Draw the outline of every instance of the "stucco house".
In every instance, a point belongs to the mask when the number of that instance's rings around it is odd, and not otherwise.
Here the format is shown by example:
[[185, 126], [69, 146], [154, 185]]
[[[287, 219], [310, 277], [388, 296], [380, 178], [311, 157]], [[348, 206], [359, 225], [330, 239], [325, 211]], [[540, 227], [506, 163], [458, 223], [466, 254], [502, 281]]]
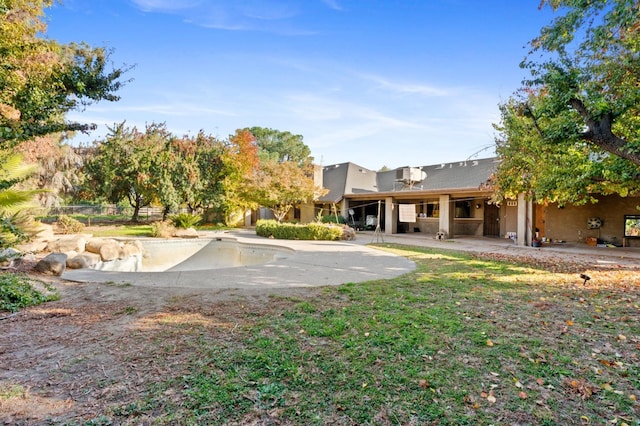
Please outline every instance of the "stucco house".
[[350, 162], [326, 166], [316, 171], [316, 179], [329, 191], [311, 206], [303, 206], [297, 211], [298, 219], [305, 223], [314, 219], [314, 212], [322, 211], [342, 215], [348, 224], [358, 228], [375, 229], [388, 234], [419, 232], [442, 238], [453, 238], [463, 236], [510, 238], [520, 245], [531, 245], [534, 239], [541, 239], [550, 243], [579, 242], [594, 244], [608, 244], [640, 247], [640, 197], [601, 196], [598, 203], [579, 206], [537, 205], [523, 196], [497, 204], [491, 202], [491, 188], [486, 184], [499, 163], [497, 158], [480, 159], [415, 167], [403, 167], [386, 171], [374, 171]]

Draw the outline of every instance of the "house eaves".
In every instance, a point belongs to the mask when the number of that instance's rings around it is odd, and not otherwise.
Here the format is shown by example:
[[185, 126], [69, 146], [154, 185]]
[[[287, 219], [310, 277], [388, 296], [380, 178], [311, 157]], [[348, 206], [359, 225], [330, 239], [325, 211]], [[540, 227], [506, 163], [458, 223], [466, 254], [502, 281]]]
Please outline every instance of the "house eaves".
[[370, 200], [373, 199], [382, 199], [388, 197], [392, 197], [396, 199], [434, 198], [444, 194], [458, 196], [490, 196], [493, 191], [476, 188], [470, 189], [448, 188], [444, 188], [440, 190], [422, 191], [398, 191], [386, 192], [345, 194], [345, 198], [352, 199]]

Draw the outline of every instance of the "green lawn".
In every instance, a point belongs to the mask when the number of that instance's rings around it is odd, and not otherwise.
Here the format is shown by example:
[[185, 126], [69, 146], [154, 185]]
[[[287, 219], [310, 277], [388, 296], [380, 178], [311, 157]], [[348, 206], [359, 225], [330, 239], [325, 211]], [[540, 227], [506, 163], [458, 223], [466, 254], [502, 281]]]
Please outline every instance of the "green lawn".
[[[395, 279], [309, 290], [309, 296], [290, 298], [272, 295], [265, 305], [248, 309], [241, 298], [180, 315], [180, 300], [175, 299], [175, 320], [164, 321], [156, 357], [169, 359], [179, 351], [185, 360], [180, 371], [166, 372], [143, 396], [106, 414], [116, 423], [134, 424], [152, 419], [154, 424], [403, 425], [579, 425], [639, 425], [640, 414], [640, 301], [637, 275], [612, 272], [590, 272], [593, 278], [586, 287], [569, 264], [562, 267], [562, 273], [462, 254], [389, 245], [384, 246], [417, 262], [417, 271]], [[200, 321], [188, 321], [196, 312]]]

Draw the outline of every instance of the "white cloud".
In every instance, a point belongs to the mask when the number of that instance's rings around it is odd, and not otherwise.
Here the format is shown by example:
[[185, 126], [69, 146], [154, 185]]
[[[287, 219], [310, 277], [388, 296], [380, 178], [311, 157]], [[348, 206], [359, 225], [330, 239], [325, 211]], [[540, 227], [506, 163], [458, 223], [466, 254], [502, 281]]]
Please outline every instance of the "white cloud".
[[302, 7], [305, 3], [298, 0], [193, 0], [131, 0], [135, 6], [145, 12], [153, 12], [174, 14], [183, 18], [185, 22], [207, 28], [234, 31], [250, 31], [269, 32], [284, 35], [305, 35], [314, 34], [314, 31], [296, 27], [293, 19], [303, 13]]
[[449, 91], [447, 88], [440, 88], [428, 85], [412, 83], [403, 83], [391, 81], [380, 76], [368, 74], [361, 74], [360, 76], [364, 79], [374, 82], [381, 88], [394, 92], [402, 94], [415, 94], [425, 96], [447, 96]]
[[339, 0], [320, 0], [330, 8], [334, 10], [341, 11], [345, 9], [340, 5], [340, 4]]
[[201, 0], [131, 0], [137, 7], [146, 12], [176, 12], [178, 11], [192, 9], [204, 2]]

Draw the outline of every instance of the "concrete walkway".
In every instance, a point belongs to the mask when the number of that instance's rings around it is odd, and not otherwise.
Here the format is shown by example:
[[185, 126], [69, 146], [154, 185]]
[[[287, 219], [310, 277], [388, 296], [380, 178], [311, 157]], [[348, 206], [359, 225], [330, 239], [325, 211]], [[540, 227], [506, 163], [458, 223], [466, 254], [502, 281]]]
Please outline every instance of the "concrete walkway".
[[609, 264], [613, 263], [632, 268], [638, 268], [640, 273], [640, 247], [623, 248], [619, 247], [594, 247], [581, 243], [561, 243], [547, 244], [540, 248], [515, 245], [513, 241], [508, 239], [481, 237], [459, 237], [447, 240], [438, 240], [426, 234], [420, 233], [395, 234], [389, 235], [383, 234], [377, 235], [369, 231], [369, 233], [359, 233], [358, 242], [362, 244], [379, 243], [383, 242], [444, 249], [468, 252], [480, 252], [527, 256], [545, 258], [561, 258], [567, 260], [587, 260], [597, 264]]
[[233, 288], [272, 288], [321, 286], [393, 278], [415, 270], [415, 264], [407, 259], [367, 246], [372, 243], [393, 243], [471, 252], [482, 252], [580, 260], [593, 262], [594, 266], [615, 264], [640, 270], [640, 248], [609, 248], [591, 247], [584, 244], [555, 244], [539, 248], [516, 246], [511, 240], [473, 237], [466, 237], [447, 240], [437, 240], [424, 234], [416, 233], [387, 235], [361, 231], [355, 241], [305, 241], [273, 240], [257, 237], [253, 231], [238, 231], [227, 233], [202, 233], [204, 238], [231, 238], [243, 243], [280, 246], [295, 250], [292, 254], [280, 259], [266, 264], [217, 269], [185, 271], [145, 272], [110, 272], [85, 269], [79, 270], [67, 270], [61, 278], [72, 281], [126, 283], [142, 286], [162, 287], [226, 289]]

